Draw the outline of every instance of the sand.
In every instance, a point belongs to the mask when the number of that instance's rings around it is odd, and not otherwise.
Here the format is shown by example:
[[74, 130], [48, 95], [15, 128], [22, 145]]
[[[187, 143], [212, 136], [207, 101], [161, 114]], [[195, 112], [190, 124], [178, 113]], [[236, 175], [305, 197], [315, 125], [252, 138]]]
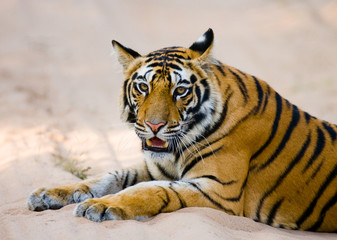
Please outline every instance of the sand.
[[336, 234], [315, 233], [277, 229], [242, 217], [231, 216], [219, 211], [203, 208], [187, 208], [173, 213], [161, 214], [145, 221], [110, 221], [98, 223], [72, 216], [73, 204], [56, 211], [32, 212], [26, 208], [26, 199], [34, 189], [44, 186], [51, 187], [81, 180], [64, 169], [57, 159], [76, 161], [79, 169], [91, 168], [87, 173], [89, 177], [131, 165], [142, 160], [138, 138], [119, 119], [118, 105], [119, 91], [122, 81], [121, 70], [111, 54], [111, 40], [115, 39], [144, 54], [152, 50], [174, 45], [188, 46], [210, 27], [214, 29], [216, 40], [214, 55], [223, 62], [264, 79], [282, 95], [303, 109], [320, 118], [337, 123], [337, 1], [322, 0], [294, 1], [241, 0], [219, 1], [155, 1], [78, 1], [74, 0], [46, 1], [25, 1], [2, 0], [0, 6], [0, 239], [221, 239], [337, 239]]

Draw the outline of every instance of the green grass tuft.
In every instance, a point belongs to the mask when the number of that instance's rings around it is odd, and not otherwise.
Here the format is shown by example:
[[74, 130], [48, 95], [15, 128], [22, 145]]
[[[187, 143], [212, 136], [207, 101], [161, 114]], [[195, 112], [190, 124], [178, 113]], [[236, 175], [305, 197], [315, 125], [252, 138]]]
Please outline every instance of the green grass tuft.
[[55, 152], [51, 154], [53, 157], [56, 165], [61, 167], [66, 171], [81, 179], [86, 179], [88, 175], [87, 174], [91, 167], [82, 167], [82, 164], [80, 160], [79, 160], [83, 153], [76, 156], [76, 154], [70, 151], [67, 151], [61, 150], [58, 146], [55, 150]]

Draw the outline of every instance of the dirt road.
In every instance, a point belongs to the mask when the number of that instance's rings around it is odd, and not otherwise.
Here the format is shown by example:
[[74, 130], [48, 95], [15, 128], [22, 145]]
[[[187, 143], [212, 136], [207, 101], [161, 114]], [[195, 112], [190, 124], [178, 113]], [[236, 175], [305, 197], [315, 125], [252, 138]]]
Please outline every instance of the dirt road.
[[303, 109], [318, 117], [337, 123], [337, 2], [333, 0], [274, 1], [260, 0], [198, 1], [156, 0], [133, 1], [129, 0], [97, 1], [82, 0], [37, 1], [2, 0], [0, 4], [0, 210], [0, 239], [37, 239], [41, 238], [58, 239], [87, 239], [119, 235], [120, 239], [128, 239], [131, 228], [138, 239], [182, 239], [189, 235], [199, 239], [249, 238], [298, 239], [325, 239], [336, 236], [279, 230], [241, 218], [229, 218], [226, 214], [200, 209], [184, 210], [178, 213], [163, 215], [144, 223], [130, 221], [117, 223], [109, 222], [98, 225], [83, 219], [72, 218], [71, 213], [73, 206], [54, 212], [33, 213], [26, 210], [25, 201], [30, 192], [37, 187], [64, 184], [79, 180], [64, 169], [69, 170], [68, 163], [81, 173], [91, 176], [140, 161], [139, 143], [135, 135], [120, 122], [118, 107], [119, 89], [123, 80], [121, 70], [111, 52], [111, 40], [115, 39], [143, 54], [159, 48], [175, 45], [189, 46], [210, 27], [214, 29], [216, 41], [214, 55], [223, 62], [264, 79], [282, 95]]

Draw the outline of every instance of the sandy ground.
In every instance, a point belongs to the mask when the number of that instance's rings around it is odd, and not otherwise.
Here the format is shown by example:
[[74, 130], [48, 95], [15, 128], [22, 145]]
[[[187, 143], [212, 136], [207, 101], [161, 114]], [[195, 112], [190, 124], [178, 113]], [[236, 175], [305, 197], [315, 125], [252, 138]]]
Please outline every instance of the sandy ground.
[[276, 229], [241, 217], [229, 216], [224, 213], [210, 209], [194, 208], [184, 209], [174, 213], [163, 214], [146, 221], [112, 221], [101, 223], [94, 223], [84, 219], [72, 217], [73, 204], [57, 211], [29, 212], [24, 204], [31, 190], [43, 186], [55, 186], [80, 180], [57, 165], [57, 157], [78, 161], [80, 169], [91, 168], [88, 172], [89, 176], [128, 166], [141, 160], [138, 138], [119, 121], [118, 105], [119, 89], [122, 82], [121, 71], [111, 54], [111, 40], [116, 39], [122, 43], [144, 54], [163, 47], [175, 45], [188, 46], [210, 27], [215, 31], [216, 43], [214, 55], [223, 62], [255, 75], [267, 81], [285, 97], [303, 109], [318, 117], [337, 123], [337, 2], [332, 0], [307, 0], [297, 1], [277, 0], [181, 1], [177, 0], [111, 1], [67, 0], [51, 1], [35, 1], [1, 0], [0, 5], [0, 239], [188, 239], [336, 239], [336, 234], [322, 234]]

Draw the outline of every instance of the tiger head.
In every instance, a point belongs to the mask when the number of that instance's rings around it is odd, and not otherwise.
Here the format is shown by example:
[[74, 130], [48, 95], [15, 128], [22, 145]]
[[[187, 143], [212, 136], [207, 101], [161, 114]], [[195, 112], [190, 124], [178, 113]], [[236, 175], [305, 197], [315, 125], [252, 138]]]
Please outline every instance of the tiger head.
[[213, 123], [220, 113], [219, 107], [221, 100], [220, 94], [217, 89], [217, 82], [211, 71], [212, 59], [210, 54], [214, 38], [213, 31], [210, 29], [188, 48], [176, 47], [164, 48], [150, 53], [144, 57], [135, 51], [124, 46], [116, 41], [111, 41], [119, 61], [124, 69], [125, 80], [123, 85], [120, 104], [122, 119], [131, 124], [142, 141], [142, 148], [146, 155], [158, 160], [171, 159], [182, 148], [193, 144], [198, 138], [202, 137], [204, 133]]

